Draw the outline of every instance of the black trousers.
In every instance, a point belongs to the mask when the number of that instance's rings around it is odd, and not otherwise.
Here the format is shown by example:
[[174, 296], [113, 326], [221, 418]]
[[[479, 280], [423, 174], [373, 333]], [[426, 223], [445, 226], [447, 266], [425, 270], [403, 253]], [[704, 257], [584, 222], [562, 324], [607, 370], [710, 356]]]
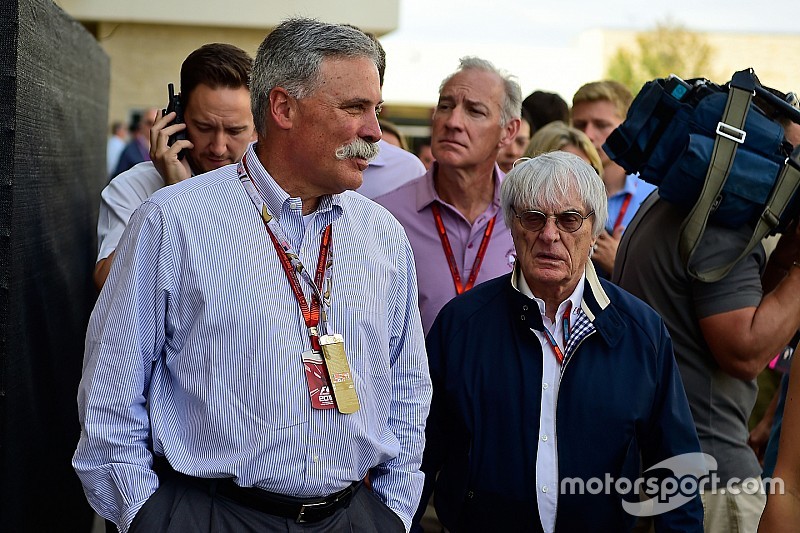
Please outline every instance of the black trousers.
[[263, 532], [374, 533], [405, 532], [405, 526], [398, 516], [382, 502], [370, 489], [363, 487], [357, 491], [348, 507], [340, 509], [331, 516], [318, 522], [297, 524], [294, 519], [275, 516], [250, 508], [179, 477], [168, 477], [163, 479], [159, 488], [145, 503], [134, 518], [128, 533], [196, 533], [248, 533]]

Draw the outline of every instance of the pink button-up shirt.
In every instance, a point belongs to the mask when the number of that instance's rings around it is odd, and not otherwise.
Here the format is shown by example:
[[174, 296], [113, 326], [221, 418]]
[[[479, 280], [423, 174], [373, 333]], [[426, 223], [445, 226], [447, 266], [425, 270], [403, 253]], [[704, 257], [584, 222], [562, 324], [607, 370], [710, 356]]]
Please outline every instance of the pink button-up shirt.
[[403, 224], [414, 253], [418, 282], [420, 311], [424, 330], [427, 334], [441, 308], [457, 294], [453, 279], [430, 206], [435, 202], [439, 205], [440, 212], [463, 284], [467, 283], [489, 220], [497, 214], [497, 219], [482, 263], [475, 284], [506, 274], [512, 270], [516, 256], [511, 234], [504, 221], [499, 198], [500, 185], [504, 175], [495, 164], [495, 181], [494, 198], [485, 211], [471, 224], [455, 207], [441, 199], [436, 192], [433, 179], [436, 163], [428, 172], [390, 192], [374, 199], [386, 208]]

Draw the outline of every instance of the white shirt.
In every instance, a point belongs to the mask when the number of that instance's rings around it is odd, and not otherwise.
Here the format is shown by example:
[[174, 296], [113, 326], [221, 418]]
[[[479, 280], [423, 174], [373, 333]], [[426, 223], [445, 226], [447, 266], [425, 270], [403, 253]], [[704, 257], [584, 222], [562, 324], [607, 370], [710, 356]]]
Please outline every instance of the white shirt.
[[[545, 533], [554, 531], [556, 516], [559, 484], [556, 424], [556, 411], [562, 366], [558, 363], [553, 349], [544, 333], [531, 328], [540, 342], [543, 356], [542, 387], [536, 469], [537, 502], [540, 519]], [[538, 304], [544, 325], [550, 332], [562, 352], [566, 356], [562, 322], [561, 318], [571, 302], [570, 325], [574, 324], [581, 305], [584, 290], [585, 276], [581, 277], [579, 283], [569, 298], [561, 303], [557, 310], [555, 323], [545, 315], [545, 302], [534, 295], [519, 270], [515, 270], [511, 282], [519, 292], [534, 300]]]
[[101, 201], [98, 217], [98, 254], [97, 261], [107, 258], [116, 248], [133, 212], [148, 198], [155, 192], [164, 186], [163, 179], [151, 161], [138, 164], [113, 178], [101, 193]]
[[126, 141], [115, 135], [109, 137], [107, 144], [107, 175], [110, 176], [116, 168], [120, 156], [126, 145]]
[[414, 154], [381, 140], [378, 143], [380, 150], [378, 156], [370, 162], [368, 168], [363, 173], [363, 182], [361, 187], [355, 191], [367, 197], [373, 199], [392, 190], [426, 173], [426, 168]]

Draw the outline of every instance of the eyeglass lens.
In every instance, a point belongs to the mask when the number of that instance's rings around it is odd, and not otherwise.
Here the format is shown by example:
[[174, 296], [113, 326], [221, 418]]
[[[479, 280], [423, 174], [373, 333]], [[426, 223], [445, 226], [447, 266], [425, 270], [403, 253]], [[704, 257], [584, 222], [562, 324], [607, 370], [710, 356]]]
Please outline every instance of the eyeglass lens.
[[[555, 217], [557, 227], [568, 232], [574, 232], [578, 230], [583, 223], [584, 218], [579, 213], [572, 211], [567, 211], [551, 216]], [[540, 230], [544, 227], [549, 216], [539, 211], [526, 211], [519, 215], [522, 227], [530, 231], [536, 231]]]

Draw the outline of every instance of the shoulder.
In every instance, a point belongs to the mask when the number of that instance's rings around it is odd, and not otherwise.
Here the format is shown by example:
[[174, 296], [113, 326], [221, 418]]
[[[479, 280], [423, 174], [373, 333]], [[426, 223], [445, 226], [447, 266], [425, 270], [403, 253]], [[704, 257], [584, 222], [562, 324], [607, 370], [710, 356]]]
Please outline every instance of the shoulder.
[[660, 336], [664, 327], [663, 319], [653, 308], [642, 300], [627, 291], [605, 279], [598, 280], [610, 303], [605, 311], [610, 311], [609, 315], [615, 312], [619, 317], [622, 325], [632, 326], [636, 330], [640, 331], [651, 337]]
[[408, 216], [410, 214], [418, 212], [417, 206], [419, 196], [424, 189], [428, 187], [427, 183], [429, 179], [428, 174], [424, 174], [403, 184], [391, 191], [376, 197], [374, 201], [383, 206], [397, 216], [402, 215]]
[[120, 199], [120, 197], [125, 198], [139, 199], [139, 204], [165, 185], [163, 180], [151, 161], [140, 163], [114, 177], [103, 190], [101, 194], [104, 198], [110, 199], [111, 198]]
[[388, 209], [372, 200], [354, 191], [346, 191], [338, 195], [338, 200], [341, 207], [343, 216], [354, 230], [362, 230], [365, 237], [372, 232], [389, 233], [398, 238], [407, 241], [402, 225]]
[[216, 200], [226, 191], [236, 191], [237, 187], [241, 188], [237, 175], [235, 165], [229, 165], [203, 174], [197, 175], [170, 186], [163, 187], [151, 197], [151, 203], [164, 207], [171, 205], [180, 205], [184, 203], [192, 203], [196, 207], [204, 204], [195, 202], [203, 202], [205, 198], [210, 196]]
[[385, 164], [399, 166], [398, 170], [402, 172], [406, 172], [410, 170], [416, 174], [412, 174], [416, 176], [423, 174], [426, 170], [424, 166], [417, 156], [399, 147], [385, 142], [380, 142], [380, 151], [381, 157]]

